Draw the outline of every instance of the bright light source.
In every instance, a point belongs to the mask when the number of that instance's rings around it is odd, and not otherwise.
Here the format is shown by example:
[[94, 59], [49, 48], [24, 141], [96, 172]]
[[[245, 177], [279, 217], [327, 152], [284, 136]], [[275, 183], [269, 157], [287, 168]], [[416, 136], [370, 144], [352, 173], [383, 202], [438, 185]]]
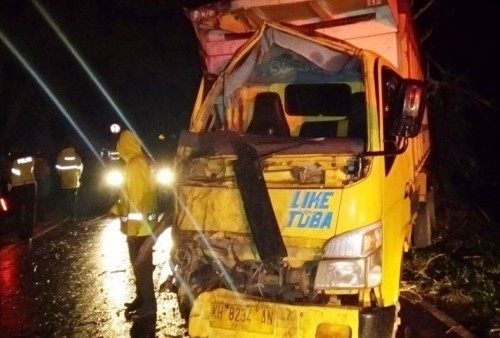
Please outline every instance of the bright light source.
[[120, 231], [120, 222], [118, 218], [113, 218], [106, 221], [105, 226], [101, 234], [100, 242], [98, 245], [99, 250], [95, 250], [95, 255], [99, 258], [100, 264], [99, 268], [105, 272], [103, 278], [98, 278], [102, 283], [102, 290], [106, 295], [107, 299], [106, 303], [115, 305], [122, 306], [124, 300], [133, 290], [129, 287], [124, 286], [124, 282], [128, 275], [124, 273], [128, 269], [129, 263], [127, 245], [122, 233]]
[[109, 185], [117, 187], [122, 185], [124, 178], [122, 172], [118, 170], [110, 170], [106, 175], [105, 180], [106, 178], [106, 183]]
[[110, 129], [111, 133], [116, 134], [120, 132], [121, 131], [121, 127], [118, 124], [114, 123], [112, 125], [111, 123]]
[[165, 185], [169, 185], [173, 183], [175, 179], [175, 176], [173, 171], [169, 168], [163, 168], [159, 169], [156, 175], [156, 179], [160, 184]]
[[7, 202], [7, 201], [4, 197], [0, 198], [0, 207], [2, 211], [7, 212], [9, 209]]

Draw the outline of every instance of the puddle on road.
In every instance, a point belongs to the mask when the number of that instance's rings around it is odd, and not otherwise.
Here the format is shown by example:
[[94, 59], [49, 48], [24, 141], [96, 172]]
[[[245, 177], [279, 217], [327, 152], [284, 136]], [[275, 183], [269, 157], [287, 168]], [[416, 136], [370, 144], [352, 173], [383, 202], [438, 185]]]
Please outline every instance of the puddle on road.
[[0, 248], [2, 259], [0, 266], [0, 336], [5, 337], [34, 336], [101, 337], [133, 337], [139, 331], [144, 338], [146, 331], [155, 332], [155, 337], [186, 337], [185, 325], [177, 309], [177, 302], [175, 294], [167, 292], [158, 292], [159, 285], [170, 273], [168, 258], [170, 242], [169, 230], [159, 237], [154, 249], [154, 262], [156, 266], [154, 278], [157, 294], [158, 309], [156, 326], [133, 325], [125, 320], [123, 304], [133, 298], [135, 290], [130, 266], [125, 238], [119, 231], [119, 225], [110, 219], [103, 219], [97, 222], [85, 223], [70, 227], [61, 226], [50, 234], [33, 241], [32, 246], [15, 244], [10, 252], [11, 257], [5, 254], [5, 247]]

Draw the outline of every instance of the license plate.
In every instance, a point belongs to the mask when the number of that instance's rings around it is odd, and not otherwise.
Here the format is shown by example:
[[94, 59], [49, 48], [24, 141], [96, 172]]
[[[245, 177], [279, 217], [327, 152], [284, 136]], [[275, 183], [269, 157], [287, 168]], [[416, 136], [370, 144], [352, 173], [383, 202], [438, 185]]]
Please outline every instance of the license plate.
[[225, 329], [246, 331], [267, 334], [274, 333], [275, 314], [273, 309], [266, 307], [232, 305], [219, 303], [213, 303], [211, 307], [210, 322], [210, 326], [213, 327]]

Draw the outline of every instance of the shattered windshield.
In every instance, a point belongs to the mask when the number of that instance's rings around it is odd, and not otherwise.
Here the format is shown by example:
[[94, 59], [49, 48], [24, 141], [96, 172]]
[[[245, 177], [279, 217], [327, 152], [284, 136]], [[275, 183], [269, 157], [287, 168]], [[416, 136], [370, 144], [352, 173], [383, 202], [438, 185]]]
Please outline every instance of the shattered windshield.
[[365, 91], [362, 61], [360, 57], [328, 47], [313, 40], [268, 26], [261, 36], [246, 53], [229, 65], [208, 96], [203, 108], [207, 123], [206, 131], [228, 130], [240, 134], [262, 135], [282, 137], [332, 138], [338, 137], [366, 139], [366, 114]]

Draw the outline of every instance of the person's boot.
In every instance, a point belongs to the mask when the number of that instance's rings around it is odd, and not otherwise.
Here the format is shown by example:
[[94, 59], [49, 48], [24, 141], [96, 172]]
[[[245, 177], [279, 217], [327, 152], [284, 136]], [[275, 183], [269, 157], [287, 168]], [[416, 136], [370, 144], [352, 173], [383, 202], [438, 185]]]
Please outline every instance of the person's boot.
[[128, 317], [134, 312], [141, 307], [142, 303], [139, 297], [136, 297], [132, 302], [128, 302], [124, 304], [125, 308], [125, 316]]
[[139, 321], [146, 319], [156, 319], [156, 314], [157, 308], [156, 299], [147, 297], [142, 303], [140, 307], [136, 309], [137, 310], [132, 313], [131, 312], [131, 317], [134, 322]]
[[152, 307], [140, 306], [137, 310], [130, 314], [130, 316], [134, 322], [143, 320], [148, 319], [155, 319], [156, 317], [156, 308]]

